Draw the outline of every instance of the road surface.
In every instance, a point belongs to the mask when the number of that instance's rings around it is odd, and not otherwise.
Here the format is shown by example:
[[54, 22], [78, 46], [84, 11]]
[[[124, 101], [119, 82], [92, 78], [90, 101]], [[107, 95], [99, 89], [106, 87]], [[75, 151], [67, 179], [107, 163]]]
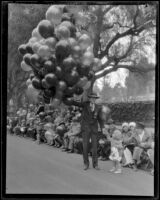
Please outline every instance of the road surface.
[[61, 152], [61, 150], [54, 147], [51, 147], [44, 144], [39, 145], [29, 139], [8, 135], [7, 138], [7, 158], [6, 191], [7, 194], [15, 193], [36, 194], [92, 194], [115, 195], [136, 195], [153, 196], [153, 191], [154, 179], [148, 172], [142, 171], [135, 172], [131, 169], [123, 168], [123, 174], [113, 174], [108, 171], [112, 165], [111, 161], [99, 161], [99, 165], [102, 170], [97, 171], [91, 166], [89, 170], [85, 171], [84, 172], [83, 167], [82, 156], [77, 154], [69, 154], [65, 152]]

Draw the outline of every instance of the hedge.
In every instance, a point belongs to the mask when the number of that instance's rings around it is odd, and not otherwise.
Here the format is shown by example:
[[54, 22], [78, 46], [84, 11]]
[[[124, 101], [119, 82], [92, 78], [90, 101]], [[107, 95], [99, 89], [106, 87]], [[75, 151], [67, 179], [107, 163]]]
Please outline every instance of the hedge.
[[155, 108], [155, 102], [153, 101], [141, 101], [137, 102], [125, 102], [107, 103], [103, 103], [106, 105], [111, 109], [111, 117], [115, 122], [120, 123], [125, 122], [123, 121], [129, 122], [133, 121], [138, 122], [138, 121], [143, 122], [146, 124], [148, 124], [154, 126]]

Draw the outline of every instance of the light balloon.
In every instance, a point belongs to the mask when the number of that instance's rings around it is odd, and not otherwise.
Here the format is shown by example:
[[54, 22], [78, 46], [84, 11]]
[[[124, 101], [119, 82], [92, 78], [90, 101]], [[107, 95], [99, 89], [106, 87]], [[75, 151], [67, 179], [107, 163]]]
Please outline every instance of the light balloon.
[[54, 50], [56, 45], [57, 41], [54, 37], [50, 37], [44, 40], [44, 44], [48, 46], [50, 49], [50, 50]]
[[51, 55], [50, 48], [46, 45], [41, 45], [41, 46], [38, 50], [37, 54], [41, 57], [45, 59], [49, 58]]
[[76, 24], [80, 26], [84, 26], [86, 24], [87, 18], [84, 14], [83, 12], [79, 12], [75, 15], [76, 17]]
[[74, 38], [70, 37], [69, 39], [68, 37], [68, 41], [71, 47], [72, 48], [78, 44], [76, 40]]
[[59, 25], [64, 26], [66, 26], [70, 31], [70, 37], [75, 37], [76, 35], [76, 29], [72, 22], [68, 21], [64, 21]]
[[58, 25], [61, 21], [62, 13], [62, 9], [61, 9], [54, 5], [53, 5], [49, 7], [46, 13], [46, 19], [50, 21], [53, 26]]
[[35, 37], [31, 37], [28, 42], [32, 47], [34, 43], [38, 42], [38, 39]]
[[91, 47], [92, 42], [91, 38], [86, 34], [82, 34], [79, 39], [78, 41], [80, 46], [83, 51], [86, 50], [90, 45]]
[[82, 59], [82, 63], [85, 65], [91, 65], [89, 64], [93, 63], [94, 59], [94, 56], [92, 52], [88, 51], [86, 51], [83, 56]]
[[41, 45], [39, 42], [35, 42], [32, 46], [32, 48], [35, 54], [36, 52], [37, 54], [39, 47], [40, 49]]
[[97, 58], [94, 58], [93, 65], [92, 71], [93, 70], [95, 72], [99, 70], [101, 68], [102, 64], [101, 60]]
[[26, 81], [26, 85], [29, 86], [31, 83], [32, 85], [32, 82], [30, 78]]
[[25, 61], [22, 61], [21, 63], [21, 67], [23, 71], [31, 71], [32, 69], [30, 66], [25, 63]]
[[35, 89], [32, 85], [31, 83], [28, 87], [27, 92], [27, 96], [34, 101], [37, 101], [37, 98], [39, 94], [39, 91]]
[[55, 33], [56, 31], [56, 35], [58, 39], [68, 39], [70, 36], [70, 30], [65, 26], [61, 26], [61, 25], [56, 29]]
[[38, 28], [37, 26], [34, 30], [33, 28], [32, 34], [32, 38], [33, 37], [37, 38], [38, 41], [42, 39], [42, 37], [39, 33]]

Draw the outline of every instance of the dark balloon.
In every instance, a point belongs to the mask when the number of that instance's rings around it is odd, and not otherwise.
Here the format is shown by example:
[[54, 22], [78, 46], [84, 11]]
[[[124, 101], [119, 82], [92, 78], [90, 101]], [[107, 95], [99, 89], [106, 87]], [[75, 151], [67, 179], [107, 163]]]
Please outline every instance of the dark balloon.
[[63, 62], [62, 67], [65, 72], [70, 72], [76, 65], [76, 63], [72, 57], [69, 57], [63, 60]]
[[33, 49], [32, 51], [32, 47], [29, 43], [28, 45], [27, 43], [26, 48], [27, 53], [34, 54]]
[[40, 69], [38, 73], [38, 75], [42, 78], [44, 78], [46, 74], [48, 74], [47, 68], [46, 70], [44, 67]]
[[31, 66], [32, 67], [33, 67], [31, 63], [31, 56], [33, 55], [28, 53], [24, 55], [23, 59], [27, 65]]
[[42, 89], [42, 87], [41, 80], [39, 78], [35, 77], [32, 79], [32, 84], [35, 89]]
[[50, 104], [50, 99], [44, 98], [44, 103], [46, 104]]
[[47, 83], [45, 79], [42, 79], [42, 87], [47, 89], [51, 87], [47, 84]]
[[38, 26], [38, 30], [41, 36], [44, 38], [52, 37], [54, 34], [54, 29], [50, 22], [51, 21], [46, 20], [42, 20], [39, 24]]
[[54, 97], [56, 93], [56, 89], [57, 88], [53, 87], [49, 89], [45, 89], [44, 91], [44, 95], [49, 98]]
[[63, 95], [63, 92], [62, 91], [58, 91], [57, 89], [56, 94], [56, 98], [58, 99], [62, 99]]
[[72, 97], [75, 91], [75, 87], [67, 87], [65, 91], [64, 92], [65, 96], [68, 97]]
[[65, 40], [60, 40], [56, 45], [55, 51], [55, 55], [57, 60], [57, 63], [60, 64], [64, 61], [62, 60], [69, 56], [71, 52], [71, 48], [69, 42], [68, 42]]
[[77, 71], [74, 70], [70, 73], [65, 75], [65, 80], [68, 86], [73, 86], [74, 85], [79, 81], [80, 77]]
[[77, 68], [77, 70], [79, 74], [81, 77], [84, 76], [88, 76], [90, 70], [90, 66], [84, 65], [79, 65]]
[[48, 59], [54, 64], [52, 65], [56, 65], [56, 59], [55, 55], [53, 55]]
[[56, 85], [57, 83], [57, 78], [55, 74], [51, 73], [50, 73], [45, 76], [45, 77], [47, 84], [51, 86], [51, 87]]
[[39, 68], [40, 66], [41, 68], [41, 60], [39, 56], [37, 54], [33, 54], [31, 57], [31, 64], [34, 66]]
[[76, 29], [73, 23], [69, 21], [64, 21], [59, 25], [66, 26], [70, 31], [70, 35], [71, 33], [70, 37], [76, 37]]
[[79, 45], [77, 45], [73, 47], [72, 50], [72, 54], [73, 58], [77, 59], [81, 57], [82, 55], [82, 51]]
[[56, 68], [55, 75], [56, 75], [58, 79], [62, 79], [63, 75], [62, 69], [58, 66]]
[[18, 50], [21, 55], [25, 55], [27, 53], [26, 46], [27, 45], [23, 44], [19, 46]]
[[73, 92], [77, 95], [81, 95], [84, 91], [83, 88], [79, 87], [76, 87], [75, 92]]
[[54, 63], [51, 61], [49, 60], [44, 62], [44, 67], [47, 71], [48, 73], [53, 72], [55, 72], [56, 67]]
[[70, 106], [74, 103], [73, 102], [72, 98], [64, 98], [63, 101], [64, 104]]
[[67, 86], [66, 82], [62, 81], [59, 81], [57, 86], [57, 90], [62, 91], [64, 91], [67, 87]]

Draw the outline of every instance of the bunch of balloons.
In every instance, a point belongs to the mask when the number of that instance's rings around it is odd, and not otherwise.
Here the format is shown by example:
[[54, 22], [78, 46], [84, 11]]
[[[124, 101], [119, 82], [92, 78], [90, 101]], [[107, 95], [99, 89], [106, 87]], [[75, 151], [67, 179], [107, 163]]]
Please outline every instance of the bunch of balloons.
[[93, 46], [91, 37], [85, 33], [81, 33], [77, 30], [76, 25], [80, 25], [83, 21], [83, 16], [81, 12], [79, 16], [71, 11], [74, 9], [69, 9], [69, 6], [52, 5], [48, 9], [46, 13], [46, 19], [40, 21], [36, 28], [32, 31], [32, 35], [27, 44], [20, 45], [18, 49], [20, 54], [23, 56], [23, 60], [21, 63], [21, 68], [25, 71], [31, 71], [30, 77], [27, 81], [28, 88], [31, 88], [31, 84], [35, 90], [40, 92], [43, 98], [45, 103], [51, 103], [56, 107], [62, 102], [67, 105], [72, 105], [72, 97], [75, 95], [81, 95], [85, 90], [89, 88], [91, 84], [90, 80], [94, 77], [94, 73], [101, 67], [102, 64], [100, 59], [94, 57], [92, 46]]

